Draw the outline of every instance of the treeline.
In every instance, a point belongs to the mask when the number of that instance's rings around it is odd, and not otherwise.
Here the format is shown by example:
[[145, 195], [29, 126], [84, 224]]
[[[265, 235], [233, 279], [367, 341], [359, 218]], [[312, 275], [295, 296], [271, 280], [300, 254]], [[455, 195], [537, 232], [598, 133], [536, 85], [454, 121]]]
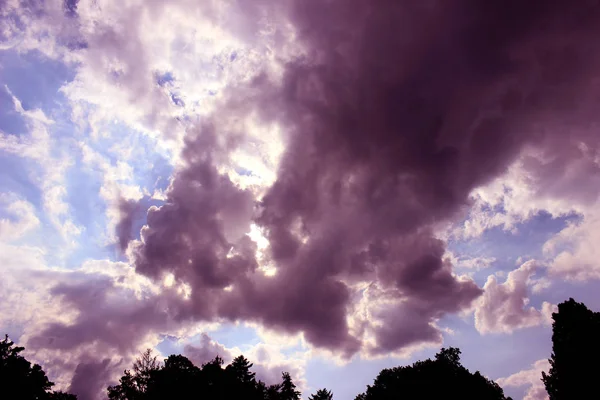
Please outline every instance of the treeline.
[[76, 400], [77, 396], [63, 392], [51, 390], [54, 385], [48, 378], [40, 366], [36, 364], [33, 365], [20, 354], [25, 348], [16, 346], [6, 335], [4, 340], [0, 342], [0, 399], [21, 400]]
[[291, 400], [300, 399], [300, 394], [289, 373], [283, 371], [281, 384], [267, 385], [263, 382], [255, 379], [255, 373], [251, 371], [252, 364], [243, 356], [238, 356], [227, 366], [223, 368], [223, 360], [218, 356], [213, 360], [197, 368], [189, 359], [181, 355], [170, 355], [161, 366], [148, 349], [134, 364], [132, 370], [126, 370], [118, 385], [108, 387], [108, 399], [113, 400], [151, 400], [174, 399], [236, 399], [259, 400]]
[[[135, 362], [130, 370], [126, 370], [117, 385], [108, 387], [107, 395], [110, 400], [185, 400], [189, 399], [258, 400], [299, 400], [301, 396], [289, 373], [283, 371], [280, 384], [268, 385], [257, 379], [250, 363], [244, 356], [239, 356], [226, 366], [220, 356], [198, 367], [183, 355], [171, 355], [161, 363], [148, 349]], [[593, 380], [600, 370], [598, 363], [600, 359], [600, 313], [592, 312], [583, 304], [571, 299], [560, 304], [558, 312], [553, 314], [553, 349], [550, 360], [551, 370], [540, 376], [551, 400], [600, 398], [600, 388]], [[512, 400], [505, 396], [501, 387], [478, 372], [472, 373], [460, 364], [460, 350], [456, 348], [443, 349], [432, 359], [417, 362], [412, 365], [382, 370], [365, 392], [356, 396], [355, 400], [375, 400], [408, 399], [436, 400], [446, 398], [466, 400]], [[51, 390], [53, 386], [40, 366], [33, 365], [20, 355], [24, 348], [18, 347], [6, 337], [0, 344], [0, 398], [13, 400], [77, 400], [75, 395]], [[333, 400], [333, 394], [328, 389], [320, 389], [309, 397], [310, 400]]]

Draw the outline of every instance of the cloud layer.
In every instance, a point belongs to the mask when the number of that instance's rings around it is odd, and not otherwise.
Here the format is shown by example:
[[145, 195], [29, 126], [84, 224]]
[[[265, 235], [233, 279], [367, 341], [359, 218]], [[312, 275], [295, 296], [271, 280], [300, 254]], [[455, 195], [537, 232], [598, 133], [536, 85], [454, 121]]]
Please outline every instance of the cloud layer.
[[[164, 206], [150, 210], [141, 241], [133, 245], [133, 261], [138, 272], [158, 279], [169, 272], [191, 288], [193, 301], [180, 312], [202, 319], [223, 317], [233, 320], [255, 320], [285, 331], [302, 331], [311, 344], [352, 354], [371, 336], [375, 339], [374, 353], [392, 351], [423, 341], [440, 342], [441, 334], [435, 323], [441, 316], [467, 308], [482, 292], [471, 280], [455, 276], [444, 258], [445, 244], [435, 236], [441, 224], [458, 217], [469, 202], [470, 191], [504, 173], [522, 150], [535, 145], [556, 153], [574, 141], [596, 146], [594, 136], [587, 129], [594, 104], [586, 104], [592, 95], [598, 57], [589, 50], [597, 36], [598, 8], [583, 3], [577, 10], [561, 1], [524, 4], [517, 2], [433, 2], [422, 4], [356, 1], [352, 3], [311, 1], [287, 2], [282, 8], [263, 5], [268, 13], [292, 23], [303, 54], [283, 62], [281, 72], [273, 77], [267, 71], [227, 93], [208, 121], [197, 129], [198, 136], [185, 142], [184, 164], [175, 177]], [[275, 182], [258, 201], [219, 171], [220, 165], [244, 138], [228, 121], [243, 120], [252, 112], [264, 123], [278, 123], [287, 143]], [[384, 299], [371, 316], [381, 323], [358, 328], [349, 324], [361, 282], [373, 284]], [[260, 275], [251, 244], [243, 236], [253, 223], [261, 228], [269, 242], [268, 257], [278, 271], [274, 278]], [[558, 130], [568, 123], [573, 134], [563, 135]]]
[[[35, 53], [68, 66], [74, 75], [57, 90], [69, 105], [70, 139], [59, 141], [57, 131], [64, 128], [60, 119], [20, 99], [6, 86], [11, 111], [25, 122], [27, 133], [22, 135], [0, 131], [1, 154], [22, 157], [35, 165], [28, 171], [40, 192], [41, 208], [26, 196], [4, 191], [0, 195], [0, 240], [15, 243], [50, 224], [72, 248], [84, 229], [72, 219], [65, 178], [77, 162], [101, 177], [97, 195], [103, 200], [109, 233], [93, 240], [116, 244], [118, 261], [79, 260], [76, 270], [49, 267], [54, 248], [2, 244], [3, 272], [10, 271], [12, 283], [1, 283], [2, 295], [23, 318], [6, 318], [6, 327], [33, 324], [22, 332], [24, 343], [83, 399], [92, 398], [143, 346], [155, 346], [162, 333], [196, 334], [204, 322], [243, 321], [284, 334], [301, 335], [308, 345], [345, 357], [400, 355], [443, 342], [443, 318], [475, 308], [475, 326], [480, 333], [506, 333], [547, 322], [552, 305], [542, 301], [539, 309], [527, 307], [530, 294], [543, 287], [536, 274], [581, 281], [598, 278], [597, 249], [599, 177], [598, 94], [600, 7], [586, 0], [479, 1], [297, 0], [247, 2], [174, 0], [169, 2], [121, 1], [30, 2], [10, 0], [0, 4], [0, 50], [22, 54]], [[492, 274], [483, 285], [459, 272], [504, 264], [500, 257], [450, 257], [446, 239], [471, 240], [496, 227], [512, 232], [544, 210], [555, 218], [575, 214], [580, 218], [546, 241], [544, 263], [527, 262], [508, 274], [503, 284]], [[185, 348], [189, 356], [199, 361], [218, 351], [232, 356], [235, 352], [202, 335], [200, 346]], [[265, 379], [287, 363], [256, 347], [257, 364], [265, 360]], [[151, 150], [167, 160], [168, 168], [156, 172]], [[134, 181], [139, 171], [152, 170], [151, 184]], [[138, 234], [139, 218], [147, 208], [145, 225]], [[132, 140], [134, 131], [149, 142]], [[44, 316], [40, 303], [53, 312]]]

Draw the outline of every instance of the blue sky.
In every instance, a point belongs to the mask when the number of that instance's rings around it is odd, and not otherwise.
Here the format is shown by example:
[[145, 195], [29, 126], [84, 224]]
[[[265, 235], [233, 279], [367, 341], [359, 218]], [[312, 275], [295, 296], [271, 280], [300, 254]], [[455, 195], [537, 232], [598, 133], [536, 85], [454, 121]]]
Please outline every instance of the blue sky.
[[[75, 16], [62, 13], [59, 5], [50, 5], [41, 15], [11, 3], [2, 9], [0, 43], [0, 271], [8, 279], [0, 285], [0, 329], [27, 347], [31, 359], [41, 362], [56, 382], [67, 390], [76, 366], [99, 357], [107, 357], [112, 379], [143, 349], [150, 346], [163, 356], [203, 349], [209, 354], [231, 356], [242, 352], [262, 368], [258, 376], [268, 380], [284, 369], [290, 370], [306, 397], [320, 387], [330, 388], [338, 400], [351, 399], [364, 390], [382, 368], [406, 364], [433, 356], [442, 345], [460, 347], [464, 366], [498, 381], [513, 399], [538, 400], [539, 376], [551, 351], [551, 314], [557, 304], [573, 296], [593, 309], [600, 309], [595, 242], [598, 225], [598, 163], [592, 150], [572, 159], [565, 157], [565, 171], [585, 163], [592, 165], [576, 178], [584, 191], [564, 194], [575, 178], [567, 173], [545, 178], [530, 159], [543, 160], [534, 149], [522, 147], [500, 173], [471, 189], [460, 212], [429, 227], [445, 246], [444, 262], [451, 266], [451, 278], [478, 286], [483, 293], [458, 311], [433, 313], [427, 323], [441, 339], [416, 341], [382, 354], [378, 353], [377, 318], [389, 311], [375, 290], [348, 305], [348, 326], [368, 325], [351, 357], [344, 358], [341, 350], [317, 344], [300, 324], [290, 323], [291, 329], [258, 313], [232, 320], [225, 315], [193, 314], [187, 319], [168, 314], [190, 297], [185, 292], [193, 282], [176, 266], [155, 274], [143, 269], [138, 254], [153, 254], [142, 233], [156, 232], [145, 217], [165, 204], [192, 208], [200, 199], [177, 205], [177, 182], [182, 182], [198, 157], [210, 157], [213, 167], [235, 188], [260, 201], [278, 178], [280, 163], [292, 141], [282, 125], [265, 119], [266, 110], [253, 111], [251, 102], [237, 104], [231, 113], [244, 110], [243, 118], [230, 120], [220, 111], [230, 91], [242, 93], [247, 83], [263, 69], [278, 76], [277, 52], [283, 59], [296, 51], [293, 34], [281, 27], [281, 37], [249, 34], [258, 22], [243, 18], [240, 10], [226, 8], [218, 23], [183, 1], [166, 6], [107, 3], [102, 9], [82, 0]], [[213, 122], [213, 114], [228, 131], [244, 133], [235, 150], [224, 153], [194, 144], [205, 121]], [[257, 282], [267, 282], [273, 264], [266, 232], [253, 223], [254, 234], [242, 232], [259, 246], [255, 257], [262, 275]], [[134, 202], [128, 249], [119, 249], [116, 228], [125, 216], [120, 206], [123, 200]], [[48, 339], [62, 340], [51, 332], [53, 324], [63, 324], [81, 338], [69, 345], [69, 357], [58, 364], [65, 351]], [[132, 333], [115, 338], [97, 337], [82, 325], [94, 326], [100, 320]], [[100, 290], [94, 300], [68, 303], [76, 289], [88, 295]], [[87, 46], [69, 46], [73, 38], [80, 38]], [[163, 310], [155, 315], [146, 312], [150, 304]], [[513, 377], [521, 372], [531, 378], [525, 383]], [[594, 143], [581, 140], [578, 148], [593, 148]], [[139, 327], [126, 326], [135, 317]], [[377, 284], [376, 277], [361, 282]], [[139, 5], [148, 15], [135, 11]], [[356, 288], [350, 279], [343, 284]]]

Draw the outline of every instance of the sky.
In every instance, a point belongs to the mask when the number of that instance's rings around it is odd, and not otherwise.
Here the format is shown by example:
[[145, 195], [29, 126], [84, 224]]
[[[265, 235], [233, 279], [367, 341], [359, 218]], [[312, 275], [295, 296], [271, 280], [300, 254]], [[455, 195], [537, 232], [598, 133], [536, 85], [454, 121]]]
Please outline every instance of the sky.
[[0, 1], [0, 329], [25, 348], [27, 358], [41, 364], [58, 388], [76, 393], [80, 400], [98, 400], [143, 349], [151, 348], [162, 357], [180, 352], [199, 365], [219, 354], [227, 362], [241, 353], [254, 362], [258, 378], [275, 383], [288, 370], [305, 396], [325, 386], [340, 400], [353, 399], [383, 369], [431, 357], [442, 347], [460, 347], [464, 366], [497, 381], [515, 399], [546, 399], [540, 377], [551, 351], [551, 315], [557, 304], [571, 297], [599, 310], [600, 241], [600, 86], [600, 4], [586, 0], [428, 0], [416, 2], [407, 0], [101, 0]]

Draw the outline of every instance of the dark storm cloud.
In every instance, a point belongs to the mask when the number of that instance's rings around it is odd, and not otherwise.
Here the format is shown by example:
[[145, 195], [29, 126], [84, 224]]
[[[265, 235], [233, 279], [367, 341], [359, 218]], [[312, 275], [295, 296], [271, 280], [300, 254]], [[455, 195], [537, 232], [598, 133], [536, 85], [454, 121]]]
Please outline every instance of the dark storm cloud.
[[129, 243], [133, 238], [133, 225], [136, 215], [140, 209], [139, 203], [134, 200], [128, 200], [121, 198], [118, 201], [118, 206], [120, 214], [120, 219], [115, 229], [118, 240], [118, 246], [121, 251], [125, 251]]
[[97, 362], [96, 361], [82, 362], [77, 365], [69, 390], [70, 393], [76, 393], [78, 400], [95, 400], [104, 397], [99, 395], [104, 392], [108, 384], [112, 378], [112, 371], [109, 358]]
[[[501, 174], [526, 145], [544, 145], [551, 137], [572, 134], [556, 127], [586, 126], [598, 109], [592, 94], [598, 66], [599, 7], [592, 1], [541, 0], [439, 1], [297, 0], [276, 8], [293, 23], [307, 54], [286, 64], [281, 86], [263, 76], [253, 81], [248, 88], [232, 90], [231, 102], [218, 109], [198, 137], [189, 140], [183, 155], [188, 164], [177, 173], [165, 205], [148, 212], [148, 223], [134, 257], [137, 271], [157, 279], [169, 271], [192, 288], [191, 301], [179, 308], [179, 318], [251, 319], [288, 332], [302, 331], [311, 343], [351, 354], [360, 348], [360, 339], [351, 335], [346, 319], [353, 306], [351, 282], [374, 282], [398, 302], [378, 313], [388, 323], [374, 331], [380, 347], [375, 352], [389, 351], [424, 341], [440, 341], [440, 332], [432, 325], [439, 317], [468, 307], [482, 292], [472, 281], [457, 278], [443, 256], [446, 244], [433, 236], [437, 226], [463, 213], [470, 190]], [[215, 157], [226, 157], [237, 141], [217, 121], [253, 111], [282, 125], [288, 143], [275, 183], [254, 210], [253, 197], [217, 172]], [[257, 273], [252, 244], [243, 236], [253, 219], [266, 230], [272, 259], [279, 271], [274, 278], [266, 278]], [[591, 100], [585, 114], [580, 113], [582, 102]], [[223, 146], [218, 140], [233, 138]]]

